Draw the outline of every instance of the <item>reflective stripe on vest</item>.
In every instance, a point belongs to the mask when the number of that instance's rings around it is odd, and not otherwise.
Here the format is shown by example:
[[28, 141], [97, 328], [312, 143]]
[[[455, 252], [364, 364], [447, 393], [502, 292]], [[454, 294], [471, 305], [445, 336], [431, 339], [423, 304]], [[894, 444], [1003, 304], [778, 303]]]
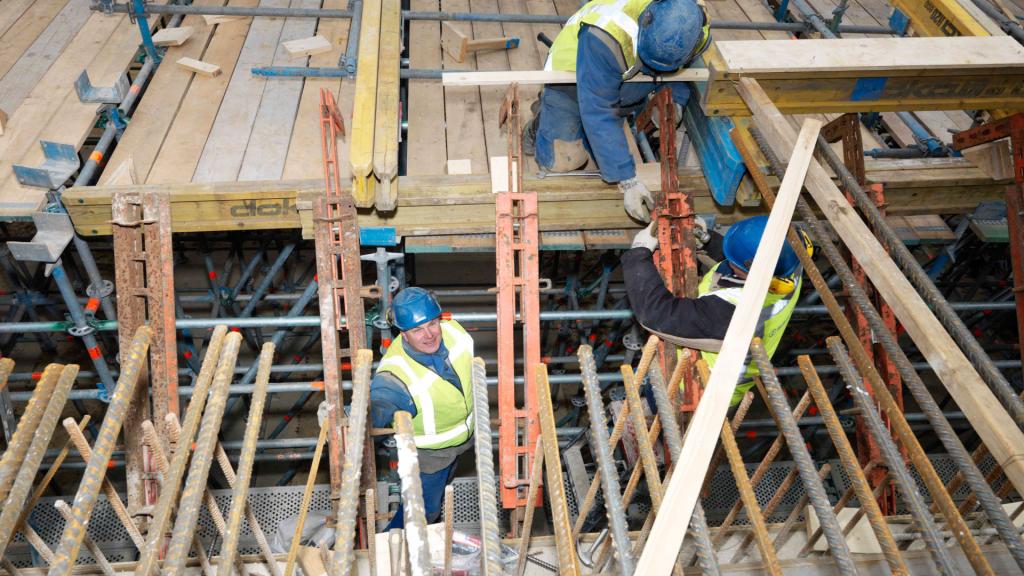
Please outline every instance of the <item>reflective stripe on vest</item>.
[[414, 441], [418, 448], [437, 449], [460, 445], [470, 438], [473, 428], [472, 377], [472, 362], [474, 347], [472, 338], [456, 321], [441, 321], [442, 339], [449, 354], [449, 361], [460, 381], [462, 392], [431, 370], [413, 359], [404, 351], [401, 334], [391, 343], [377, 370], [392, 373], [404, 383], [417, 409], [417, 413], [413, 420]]
[[637, 58], [637, 42], [639, 30], [638, 19], [640, 14], [654, 0], [591, 0], [574, 14], [566, 23], [552, 44], [545, 65], [545, 70], [575, 71], [579, 31], [584, 23], [602, 29], [614, 38], [619, 44], [626, 62], [626, 69], [632, 68]]
[[[765, 299], [761, 312], [756, 335], [760, 337], [769, 358], [774, 355], [792, 315], [799, 297], [802, 281], [802, 275], [796, 278], [796, 287], [792, 293], [785, 295], [776, 294], [769, 292]], [[717, 270], [721, 263], [703, 277], [698, 287], [698, 296], [718, 296], [736, 306], [743, 288], [733, 287], [715, 289], [719, 276]], [[753, 382], [737, 386], [732, 399], [732, 405], [737, 404], [748, 390], [753, 386]], [[742, 378], [750, 379], [759, 373], [755, 362], [749, 363]], [[702, 356], [710, 367], [714, 366], [718, 353], [701, 351]]]

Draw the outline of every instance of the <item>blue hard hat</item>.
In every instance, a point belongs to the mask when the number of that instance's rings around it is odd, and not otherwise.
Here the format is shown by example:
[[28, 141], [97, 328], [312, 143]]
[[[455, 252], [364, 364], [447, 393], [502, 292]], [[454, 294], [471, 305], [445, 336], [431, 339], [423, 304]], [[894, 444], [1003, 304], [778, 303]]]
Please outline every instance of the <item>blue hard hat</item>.
[[704, 12], [693, 0], [654, 0], [644, 10], [638, 19], [639, 31], [637, 54], [644, 64], [658, 72], [674, 72], [691, 61], [703, 36]]
[[[731, 263], [744, 271], [748, 272], [758, 248], [769, 217], [761, 215], [749, 218], [733, 224], [726, 233], [723, 240], [723, 249], [726, 259]], [[782, 250], [774, 271], [774, 276], [784, 278], [791, 276], [797, 269], [799, 262], [796, 254], [788, 243], [783, 243]]]
[[406, 331], [439, 317], [442, 311], [438, 301], [432, 292], [416, 287], [409, 287], [399, 292], [395, 297], [392, 303], [391, 323], [402, 332]]

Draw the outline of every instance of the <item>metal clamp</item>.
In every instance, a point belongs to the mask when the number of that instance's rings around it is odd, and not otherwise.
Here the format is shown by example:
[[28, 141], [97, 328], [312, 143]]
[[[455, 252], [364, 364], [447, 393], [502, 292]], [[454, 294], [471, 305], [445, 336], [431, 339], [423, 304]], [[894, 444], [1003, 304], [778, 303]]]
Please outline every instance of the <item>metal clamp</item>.
[[71, 145], [44, 140], [39, 142], [46, 160], [38, 167], [32, 167], [21, 165], [14, 165], [13, 169], [19, 183], [23, 185], [47, 189], [56, 189], [61, 187], [81, 165], [76, 148]]
[[83, 70], [75, 82], [75, 89], [80, 101], [84, 103], [115, 104], [121, 103], [128, 94], [130, 87], [130, 82], [126, 74], [122, 74], [112, 87], [96, 87], [91, 82], [87, 70]]
[[17, 260], [22, 261], [53, 263], [57, 261], [74, 236], [74, 229], [69, 216], [65, 213], [36, 212], [31, 215], [36, 228], [36, 233], [32, 240], [27, 242], [19, 242], [11, 241], [7, 243], [12, 256]]
[[[72, 324], [68, 327], [67, 332], [73, 336], [82, 337], [96, 332], [96, 327], [88, 323], [80, 326]], [[74, 321], [68, 317], [68, 318], [69, 323]]]
[[113, 293], [114, 289], [114, 283], [108, 280], [101, 280], [100, 284], [92, 283], [86, 289], [86, 294], [91, 298], [103, 299]]

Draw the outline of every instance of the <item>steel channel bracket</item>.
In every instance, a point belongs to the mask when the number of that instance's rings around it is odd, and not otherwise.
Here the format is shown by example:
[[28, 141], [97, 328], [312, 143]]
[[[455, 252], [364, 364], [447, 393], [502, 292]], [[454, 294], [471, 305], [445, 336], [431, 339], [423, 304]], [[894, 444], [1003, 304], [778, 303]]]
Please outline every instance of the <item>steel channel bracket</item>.
[[122, 74], [112, 87], [96, 87], [91, 82], [87, 70], [83, 70], [75, 82], [75, 89], [80, 101], [84, 103], [115, 104], [121, 103], [128, 94], [130, 87], [130, 82], [126, 74]]
[[32, 167], [21, 165], [14, 165], [13, 169], [18, 182], [23, 185], [47, 189], [56, 189], [62, 186], [81, 165], [76, 148], [67, 144], [44, 140], [40, 142], [45, 158], [44, 162], [38, 167]]
[[74, 229], [69, 217], [66, 213], [34, 212], [32, 216], [37, 232], [31, 241], [25, 242], [8, 241], [8, 248], [15, 259], [21, 261], [42, 262], [51, 264], [57, 261], [74, 236]]

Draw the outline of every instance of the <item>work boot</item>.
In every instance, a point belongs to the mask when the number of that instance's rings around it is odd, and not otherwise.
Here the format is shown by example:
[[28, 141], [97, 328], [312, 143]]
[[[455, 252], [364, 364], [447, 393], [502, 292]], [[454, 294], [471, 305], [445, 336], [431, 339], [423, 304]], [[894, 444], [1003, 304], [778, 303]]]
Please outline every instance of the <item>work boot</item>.
[[529, 156], [534, 156], [536, 148], [536, 137], [537, 133], [539, 116], [534, 116], [534, 118], [523, 127], [523, 131], [521, 137], [521, 141], [522, 153]]

